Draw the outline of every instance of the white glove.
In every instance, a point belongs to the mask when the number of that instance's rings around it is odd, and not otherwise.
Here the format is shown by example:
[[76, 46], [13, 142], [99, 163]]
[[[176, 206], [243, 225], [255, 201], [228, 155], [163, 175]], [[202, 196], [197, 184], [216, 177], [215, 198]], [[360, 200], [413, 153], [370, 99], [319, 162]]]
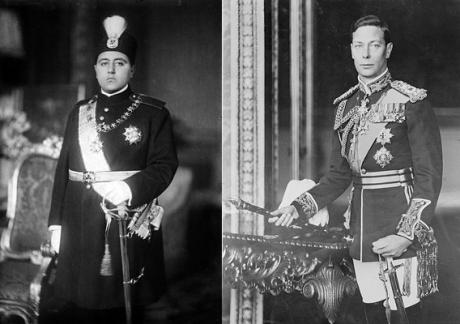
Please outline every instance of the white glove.
[[[123, 181], [115, 181], [107, 183], [102, 183], [105, 187], [106, 191], [104, 193], [104, 198], [113, 204], [118, 205], [128, 200], [128, 206], [132, 198], [131, 188]], [[97, 186], [97, 183], [92, 186]]]
[[49, 230], [51, 231], [51, 246], [53, 250], [57, 253], [59, 253], [60, 244], [61, 234], [61, 226], [55, 225], [51, 226], [50, 226]]

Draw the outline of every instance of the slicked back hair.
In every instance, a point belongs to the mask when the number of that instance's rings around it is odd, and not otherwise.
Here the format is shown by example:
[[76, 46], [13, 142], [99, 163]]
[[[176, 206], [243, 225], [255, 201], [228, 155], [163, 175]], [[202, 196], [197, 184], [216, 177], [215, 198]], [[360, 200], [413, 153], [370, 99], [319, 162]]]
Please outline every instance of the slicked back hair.
[[365, 26], [375, 26], [381, 28], [384, 34], [384, 38], [385, 44], [387, 44], [391, 42], [391, 35], [390, 30], [388, 24], [377, 16], [373, 15], [369, 15], [362, 17], [357, 20], [352, 24], [351, 28], [350, 37], [351, 35], [351, 40], [353, 40], [353, 33], [359, 28]]

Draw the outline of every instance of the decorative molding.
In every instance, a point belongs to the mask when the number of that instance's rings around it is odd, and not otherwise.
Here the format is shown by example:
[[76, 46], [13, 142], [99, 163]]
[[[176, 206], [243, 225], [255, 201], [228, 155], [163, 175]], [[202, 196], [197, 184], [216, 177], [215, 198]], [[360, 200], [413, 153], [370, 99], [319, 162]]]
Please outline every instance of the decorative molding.
[[[239, 60], [238, 64], [239, 70], [239, 174], [240, 181], [239, 186], [239, 198], [264, 206], [264, 138], [263, 134], [264, 126], [264, 90], [263, 77], [264, 73], [263, 57], [260, 57], [260, 52], [264, 53], [263, 32], [261, 38], [258, 34], [258, 28], [263, 28], [263, 21], [259, 27], [259, 17], [263, 15], [263, 6], [261, 12], [259, 6], [262, 1], [248, 0], [239, 0], [238, 14], [240, 18], [239, 25]], [[241, 211], [239, 219], [239, 232], [251, 234], [256, 233], [263, 234], [263, 221], [249, 212]]]
[[[283, 292], [288, 293], [300, 292], [307, 298], [316, 298], [325, 315], [332, 324], [336, 320], [344, 296], [354, 294], [357, 287], [350, 263], [346, 258], [349, 241], [338, 233], [330, 233], [326, 236], [322, 235], [315, 238], [315, 232], [307, 239], [266, 238], [262, 236], [224, 233], [223, 238], [223, 274], [224, 282], [234, 288], [241, 288], [243, 311], [241, 323], [250, 323], [251, 311], [249, 307], [249, 300], [256, 291], [262, 294], [278, 295]], [[344, 269], [340, 269], [342, 264]]]
[[305, 106], [304, 111], [305, 127], [303, 131], [304, 139], [303, 144], [305, 147], [305, 156], [301, 163], [306, 167], [303, 176], [309, 178], [313, 177], [314, 160], [312, 155], [314, 142], [313, 139], [313, 121], [314, 115], [313, 111], [314, 99], [314, 87], [313, 83], [314, 75], [314, 28], [315, 4], [313, 0], [305, 0], [304, 9], [303, 37], [304, 45], [304, 77], [305, 83], [304, 87], [305, 91]]
[[[238, 197], [259, 205], [264, 205], [265, 194], [264, 159], [264, 115], [265, 111], [264, 100], [264, 2], [257, 0], [233, 0], [224, 2], [222, 8], [223, 60], [223, 125], [222, 130], [223, 152], [223, 170], [229, 170], [223, 174], [223, 198]], [[231, 294], [230, 323], [262, 323], [263, 319], [262, 310], [262, 296], [246, 289], [232, 290]], [[244, 211], [232, 211], [224, 209], [224, 222], [229, 225], [231, 231], [237, 233], [263, 233], [263, 218]]]
[[271, 34], [272, 50], [272, 115], [272, 150], [271, 173], [272, 171], [271, 196], [272, 201], [277, 201], [277, 190], [279, 182], [279, 0], [272, 0], [271, 4], [272, 30]]
[[291, 179], [300, 179], [300, 168], [299, 164], [300, 160], [300, 133], [301, 125], [300, 112], [302, 105], [302, 77], [301, 73], [302, 63], [302, 44], [301, 40], [302, 20], [302, 0], [290, 0], [290, 7], [290, 66], [291, 106]]
[[291, 147], [292, 151], [291, 168], [291, 179], [312, 178], [313, 162], [312, 152], [313, 150], [313, 91], [313, 63], [314, 41], [313, 37], [314, 19], [314, 2], [311, 0], [291, 0], [290, 5], [290, 33], [291, 67], [290, 72], [291, 84]]
[[18, 303], [7, 301], [2, 301], [2, 305], [0, 307], [0, 314], [2, 314], [2, 318], [6, 320], [10, 317], [16, 316], [21, 318], [24, 324], [30, 324], [34, 323], [34, 318], [38, 315], [37, 311], [33, 309], [28, 305], [18, 302]]
[[326, 317], [330, 323], [334, 323], [337, 318], [338, 317], [341, 303], [345, 295], [354, 295], [357, 288], [357, 284], [355, 279], [344, 274], [340, 268], [330, 260], [323, 264], [314, 275], [307, 276], [303, 281], [302, 293], [305, 297], [310, 298], [316, 297], [316, 298]]

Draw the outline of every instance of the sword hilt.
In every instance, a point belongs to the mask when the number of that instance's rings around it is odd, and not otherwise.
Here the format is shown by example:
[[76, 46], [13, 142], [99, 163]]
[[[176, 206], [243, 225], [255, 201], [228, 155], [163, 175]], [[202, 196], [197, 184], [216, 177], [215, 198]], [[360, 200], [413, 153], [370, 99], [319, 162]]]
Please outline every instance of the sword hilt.
[[393, 296], [397, 307], [398, 312], [401, 318], [401, 323], [404, 324], [409, 324], [409, 323], [403, 300], [401, 291], [399, 285], [398, 279], [396, 273], [396, 268], [393, 264], [393, 257], [387, 257], [385, 258], [387, 265], [387, 270], [391, 288], [393, 292]]

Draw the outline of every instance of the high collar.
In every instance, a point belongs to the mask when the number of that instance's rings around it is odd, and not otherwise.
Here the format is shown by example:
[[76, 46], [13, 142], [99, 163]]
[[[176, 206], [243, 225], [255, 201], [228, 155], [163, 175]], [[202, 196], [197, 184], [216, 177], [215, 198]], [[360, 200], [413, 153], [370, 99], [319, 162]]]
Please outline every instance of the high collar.
[[391, 82], [391, 75], [388, 69], [388, 67], [384, 72], [372, 80], [368, 82], [365, 82], [358, 76], [359, 87], [361, 91], [368, 95], [370, 95], [383, 89]]
[[102, 92], [102, 90], [99, 91], [98, 96], [98, 101], [103, 104], [114, 104], [118, 103], [123, 102], [129, 99], [130, 95], [133, 93], [130, 87], [128, 85], [128, 87], [119, 93], [117, 93], [113, 95], [108, 96]]

